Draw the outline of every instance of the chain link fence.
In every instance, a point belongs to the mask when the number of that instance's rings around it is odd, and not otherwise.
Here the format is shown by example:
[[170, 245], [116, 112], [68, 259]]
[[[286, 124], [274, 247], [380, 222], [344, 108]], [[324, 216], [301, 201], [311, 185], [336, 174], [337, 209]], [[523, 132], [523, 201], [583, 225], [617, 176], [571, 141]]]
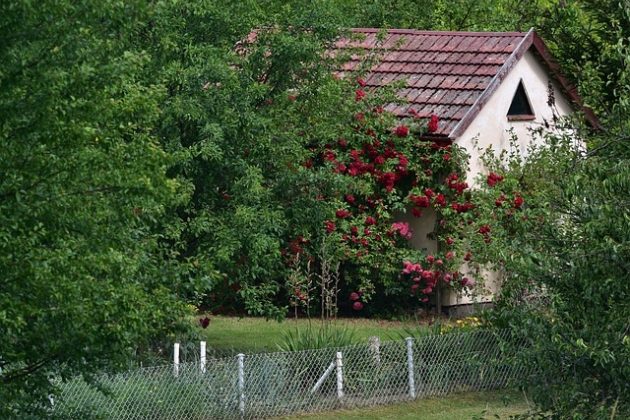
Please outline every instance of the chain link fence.
[[513, 363], [514, 352], [525, 343], [515, 342], [508, 331], [480, 331], [456, 333], [380, 343], [376, 340], [368, 344], [341, 348], [245, 355], [226, 358], [208, 358], [196, 357], [194, 361], [158, 367], [143, 368], [116, 375], [104, 375], [91, 384], [78, 379], [63, 384], [51, 414], [55, 418], [158, 419], [193, 419], [264, 418], [299, 413], [381, 404], [427, 396], [505, 387], [527, 374], [522, 367]]

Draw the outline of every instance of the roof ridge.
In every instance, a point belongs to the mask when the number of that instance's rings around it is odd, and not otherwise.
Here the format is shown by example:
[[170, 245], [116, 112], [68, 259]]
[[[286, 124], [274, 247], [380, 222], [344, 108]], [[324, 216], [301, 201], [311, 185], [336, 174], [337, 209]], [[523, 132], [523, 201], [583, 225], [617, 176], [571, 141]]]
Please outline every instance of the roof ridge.
[[377, 33], [384, 30], [390, 34], [426, 35], [449, 35], [472, 36], [486, 36], [490, 37], [495, 36], [516, 36], [523, 37], [527, 36], [529, 32], [508, 31], [502, 32], [474, 31], [438, 31], [430, 30], [408, 29], [398, 29], [392, 28], [388, 29], [372, 28], [349, 28], [353, 32], [358, 32]]

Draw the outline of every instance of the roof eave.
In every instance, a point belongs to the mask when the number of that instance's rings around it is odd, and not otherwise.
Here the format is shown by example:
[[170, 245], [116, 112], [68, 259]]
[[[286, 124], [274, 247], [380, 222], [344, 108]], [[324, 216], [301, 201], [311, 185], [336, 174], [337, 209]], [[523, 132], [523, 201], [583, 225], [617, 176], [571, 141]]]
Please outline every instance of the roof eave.
[[591, 109], [585, 105], [576, 88], [567, 79], [562, 72], [559, 65], [556, 61], [540, 36], [533, 32], [532, 44], [536, 53], [559, 85], [564, 94], [570, 99], [579, 110], [583, 112], [584, 116], [593, 129], [600, 130], [603, 128], [597, 117]]

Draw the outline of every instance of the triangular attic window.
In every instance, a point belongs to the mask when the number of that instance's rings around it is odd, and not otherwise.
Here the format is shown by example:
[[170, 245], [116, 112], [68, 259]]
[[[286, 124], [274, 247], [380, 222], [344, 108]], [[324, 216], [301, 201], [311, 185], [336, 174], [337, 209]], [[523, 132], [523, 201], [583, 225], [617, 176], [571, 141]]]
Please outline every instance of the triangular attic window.
[[520, 81], [508, 111], [507, 116], [509, 120], [519, 120], [523, 119], [530, 120], [535, 118], [533, 111], [526, 93], [523, 85], [522, 81]]

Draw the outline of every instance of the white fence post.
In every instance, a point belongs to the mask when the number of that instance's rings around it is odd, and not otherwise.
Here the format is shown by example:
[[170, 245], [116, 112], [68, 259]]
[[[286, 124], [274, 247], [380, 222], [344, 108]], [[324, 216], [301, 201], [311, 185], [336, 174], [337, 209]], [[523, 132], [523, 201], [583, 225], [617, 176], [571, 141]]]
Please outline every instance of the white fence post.
[[406, 337], [407, 353], [408, 376], [409, 390], [409, 396], [414, 400], [416, 396], [415, 383], [414, 371], [413, 350], [413, 337]]
[[237, 355], [238, 361], [238, 379], [239, 401], [239, 409], [242, 419], [245, 414], [245, 399], [244, 388], [245, 384], [244, 377], [244, 354], [241, 353]]
[[178, 343], [174, 343], [173, 364], [173, 373], [175, 377], [179, 377], [180, 363], [180, 344]]
[[343, 389], [343, 361], [341, 352], [337, 352], [335, 362], [336, 366], [337, 382], [337, 395], [339, 400], [343, 399], [344, 394]]
[[206, 342], [201, 340], [200, 345], [200, 369], [201, 373], [205, 373], [206, 371]]

